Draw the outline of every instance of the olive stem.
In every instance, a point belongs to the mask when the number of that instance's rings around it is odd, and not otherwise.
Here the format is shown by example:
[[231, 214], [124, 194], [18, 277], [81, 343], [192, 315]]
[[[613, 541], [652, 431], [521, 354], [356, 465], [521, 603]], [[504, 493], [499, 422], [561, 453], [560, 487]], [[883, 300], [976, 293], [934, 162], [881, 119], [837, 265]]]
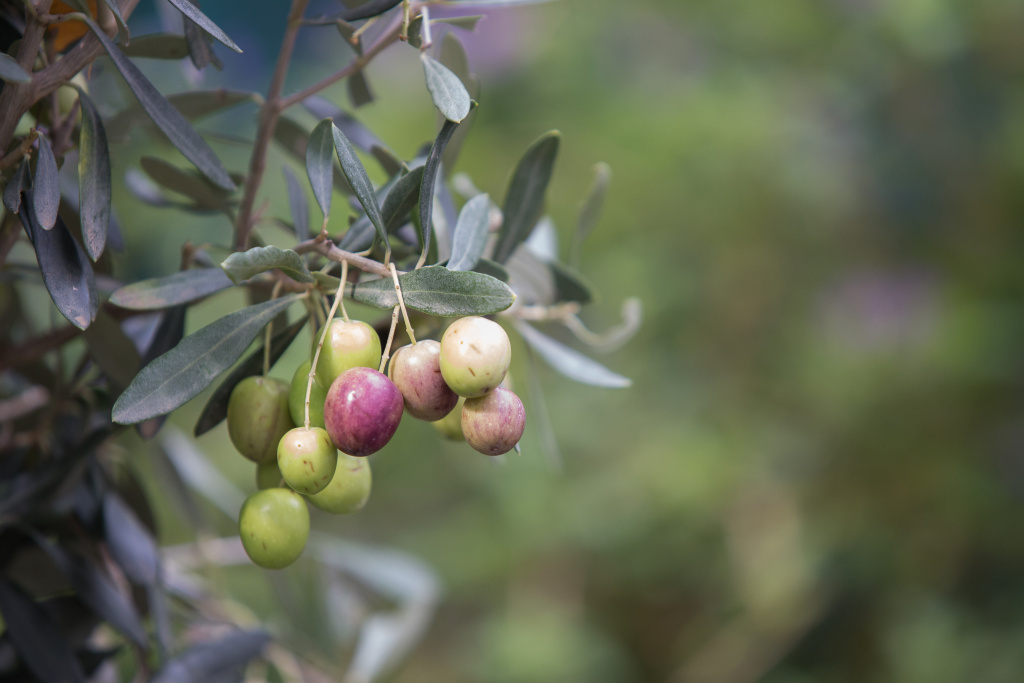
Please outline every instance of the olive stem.
[[[268, 324], [266, 328], [264, 349], [263, 372], [265, 378], [269, 372], [270, 366], [270, 359], [271, 343], [273, 328], [273, 318]], [[271, 300], [276, 299], [279, 295], [283, 282], [279, 280], [274, 286], [271, 295]]]
[[[341, 289], [338, 291], [343, 291], [344, 288], [347, 282], [348, 268], [348, 261], [342, 261], [341, 282]], [[343, 299], [344, 298], [339, 296], [341, 312], [345, 322], [350, 323], [351, 321], [347, 313]]]
[[417, 343], [413, 329], [410, 322], [404, 301], [402, 290], [394, 264], [392, 262], [389, 266], [394, 283], [399, 307], [403, 316], [408, 334], [413, 345]]
[[391, 325], [379, 368], [379, 372], [383, 374], [385, 367], [390, 356], [390, 352], [398, 319], [399, 306], [397, 304], [393, 310]]
[[345, 281], [341, 280], [335, 298], [322, 330], [315, 354], [308, 374], [306, 392], [304, 406], [304, 428], [308, 430], [310, 426], [309, 409], [311, 395], [311, 391], [319, 358], [327, 333], [336, 311], [343, 297]]

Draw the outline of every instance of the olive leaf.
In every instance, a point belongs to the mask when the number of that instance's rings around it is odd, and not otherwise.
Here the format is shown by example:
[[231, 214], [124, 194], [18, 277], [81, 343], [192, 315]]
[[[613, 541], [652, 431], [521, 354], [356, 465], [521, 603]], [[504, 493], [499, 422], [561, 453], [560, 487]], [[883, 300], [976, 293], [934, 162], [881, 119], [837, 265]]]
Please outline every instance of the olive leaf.
[[560, 135], [558, 131], [551, 131], [541, 136], [527, 151], [519, 162], [511, 179], [503, 208], [504, 220], [493, 259], [502, 264], [510, 257], [517, 246], [529, 235], [542, 213], [546, 192], [552, 173], [559, 146]]
[[0, 79], [12, 83], [30, 83], [32, 79], [31, 74], [25, 71], [16, 60], [4, 53], [0, 52]]
[[347, 86], [349, 97], [353, 107], [357, 108], [373, 102], [374, 97], [367, 79], [363, 71], [358, 71], [347, 79]]
[[188, 0], [167, 0], [173, 5], [183, 14], [214, 38], [227, 47], [239, 53], [243, 52], [225, 33], [194, 5]]
[[436, 107], [447, 120], [457, 123], [462, 121], [470, 112], [470, 96], [465, 86], [456, 74], [439, 62], [424, 53], [421, 54], [427, 88]]
[[169, 162], [157, 157], [143, 156], [140, 160], [141, 167], [150, 178], [160, 186], [187, 197], [192, 201], [192, 208], [202, 211], [222, 211], [230, 207], [234, 202], [230, 197], [231, 193], [217, 186], [202, 176], [180, 168]]
[[235, 284], [248, 280], [258, 274], [273, 269], [279, 269], [298, 282], [313, 282], [313, 277], [307, 269], [298, 253], [289, 249], [283, 250], [275, 246], [255, 247], [243, 252], [234, 252], [219, 265]]
[[464, 205], [459, 215], [454, 232], [452, 247], [452, 254], [447, 266], [452, 271], [472, 270], [482, 255], [489, 235], [490, 197], [486, 194], [481, 194], [474, 197]]
[[364, 210], [377, 231], [377, 235], [384, 244], [386, 254], [390, 255], [390, 243], [373, 188], [365, 169], [356, 155], [355, 151], [345, 135], [338, 127], [332, 124], [331, 128], [336, 152], [343, 172]]
[[581, 207], [574, 235], [569, 258], [569, 262], [577, 268], [579, 264], [581, 248], [584, 241], [596, 225], [599, 220], [605, 197], [611, 178], [611, 168], [607, 163], [601, 162], [594, 166], [594, 178], [588, 194]]
[[[441, 266], [427, 266], [399, 276], [405, 305], [409, 308], [432, 315], [443, 316], [488, 315], [507, 309], [515, 300], [515, 295], [506, 284], [490, 276], [470, 271], [455, 272]], [[393, 281], [390, 277], [349, 285], [349, 296], [359, 302], [381, 309], [393, 308], [398, 302]]]
[[126, 56], [133, 58], [145, 58], [175, 60], [189, 55], [189, 47], [187, 39], [183, 36], [172, 34], [150, 34], [136, 37], [130, 44], [123, 47], [123, 51]]
[[80, 136], [78, 169], [79, 213], [86, 250], [93, 261], [98, 260], [105, 248], [110, 221], [111, 194], [111, 168], [108, 145], [105, 130], [97, 108], [91, 99], [82, 89], [78, 89], [82, 113]]
[[[232, 391], [243, 379], [260, 374], [263, 369], [263, 361], [265, 356], [264, 345], [261, 344], [226, 377], [212, 393], [198, 419], [194, 429], [194, 436], [197, 437], [214, 428], [227, 417], [227, 406]], [[269, 361], [271, 368], [277, 362], [297, 336], [307, 321], [307, 317], [302, 317], [296, 322], [274, 334], [271, 340]]]
[[[170, 95], [165, 99], [183, 117], [188, 120], [194, 120], [244, 103], [257, 101], [257, 95], [251, 92], [216, 89], [208, 90], [188, 91]], [[108, 119], [106, 126], [108, 137], [111, 142], [122, 142], [127, 140], [131, 131], [141, 125], [158, 130], [160, 126], [154, 124], [141, 104], [135, 102]]]
[[309, 136], [305, 151], [306, 168], [311, 187], [325, 219], [329, 216], [331, 207], [333, 176], [333, 140], [332, 136], [333, 122], [329, 119], [324, 119], [318, 123]]
[[110, 302], [122, 308], [134, 310], [149, 310], [165, 308], [193, 301], [233, 286], [232, 282], [224, 272], [218, 268], [203, 268], [183, 271], [167, 276], [139, 281], [121, 288], [111, 294]]
[[121, 424], [133, 424], [158, 415], [169, 413], [200, 393], [222, 372], [232, 365], [243, 353], [262, 328], [279, 313], [299, 298], [295, 295], [244, 308], [227, 315], [186, 337], [178, 345], [143, 368], [113, 406], [112, 421]]
[[38, 224], [45, 230], [49, 230], [53, 228], [57, 219], [60, 200], [60, 177], [53, 151], [46, 136], [38, 135], [38, 154], [35, 172], [32, 183], [33, 203], [35, 217]]
[[304, 108], [319, 119], [331, 118], [333, 122], [346, 136], [355, 147], [365, 152], [371, 152], [373, 147], [386, 148], [386, 144], [364, 125], [339, 107], [321, 96], [311, 96], [303, 101]]
[[283, 168], [289, 200], [289, 205], [291, 211], [294, 231], [299, 240], [307, 240], [310, 236], [310, 221], [308, 204], [306, 196], [293, 171], [286, 164]]
[[361, 5], [342, 13], [341, 18], [347, 22], [351, 22], [363, 19], [367, 19], [384, 13], [399, 4], [402, 0], [370, 0]]
[[3, 205], [12, 213], [17, 214], [20, 209], [22, 196], [22, 192], [30, 187], [30, 172], [28, 160], [24, 160], [17, 168], [5, 187], [3, 195]]
[[542, 333], [524, 321], [517, 320], [514, 325], [528, 345], [555, 370], [567, 377], [581, 383], [608, 388], [624, 388], [632, 385], [632, 380], [614, 372], [577, 351]]
[[[339, 248], [350, 251], [361, 251], [370, 247], [376, 234], [375, 228], [367, 215], [364, 211], [349, 227], [342, 237], [339, 243]], [[403, 168], [398, 173], [375, 191], [376, 198], [379, 204], [383, 204], [389, 194], [401, 178], [405, 177]], [[386, 220], [382, 208], [382, 219]], [[417, 178], [422, 177], [417, 173]]]
[[192, 645], [168, 661], [149, 679], [149, 683], [192, 683], [196, 681], [220, 681], [235, 680], [231, 673], [256, 657], [271, 640], [270, 635], [263, 631], [236, 630], [216, 640], [200, 642]]
[[217, 185], [225, 190], [235, 190], [235, 185], [220, 160], [206, 142], [191, 126], [183, 115], [163, 97], [155, 87], [90, 18], [84, 16], [85, 21], [108, 54], [145, 111], [165, 134], [175, 147], [205, 175]]
[[15, 649], [29, 671], [40, 681], [59, 681], [71, 683], [85, 682], [85, 675], [68, 642], [54, 620], [46, 610], [16, 585], [4, 579], [0, 579], [0, 609], [6, 626], [5, 635], [9, 637]]
[[432, 233], [432, 222], [434, 191], [434, 185], [442, 160], [444, 150], [459, 124], [450, 120], [445, 120], [429, 152], [423, 176], [423, 180], [420, 191], [420, 204], [419, 219], [421, 236], [422, 254], [428, 254]]

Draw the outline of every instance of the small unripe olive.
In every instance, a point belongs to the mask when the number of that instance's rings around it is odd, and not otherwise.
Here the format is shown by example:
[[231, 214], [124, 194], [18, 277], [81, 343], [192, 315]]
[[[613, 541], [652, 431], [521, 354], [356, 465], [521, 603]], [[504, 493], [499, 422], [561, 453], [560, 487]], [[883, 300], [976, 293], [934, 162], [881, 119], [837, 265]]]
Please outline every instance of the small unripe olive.
[[369, 459], [352, 456], [339, 452], [336, 471], [329, 484], [317, 494], [308, 496], [309, 503], [331, 514], [350, 514], [363, 508], [370, 496], [372, 478]]
[[415, 344], [402, 347], [396, 351], [389, 362], [388, 376], [395, 384], [403, 396], [405, 408], [415, 418], [428, 421], [439, 420], [449, 413], [458, 401], [458, 397], [445, 382], [440, 370], [440, 343], [433, 340], [424, 340]]
[[325, 425], [331, 440], [338, 449], [352, 456], [366, 456], [380, 450], [393, 436], [401, 420], [404, 404], [401, 394], [396, 387], [385, 375], [371, 368], [357, 367], [346, 371], [333, 382], [327, 394], [325, 405]]
[[233, 445], [245, 457], [256, 462], [264, 462], [275, 459], [279, 439], [293, 426], [288, 407], [288, 385], [279, 380], [263, 377], [250, 377], [243, 380], [234, 388], [229, 399], [227, 414], [228, 432]]
[[482, 317], [470, 316], [455, 321], [445, 332], [441, 340], [440, 367], [444, 380], [456, 394], [469, 398], [482, 396], [497, 387], [505, 376], [511, 361], [511, 345], [507, 334], [499, 324]]
[[253, 493], [243, 504], [239, 518], [239, 533], [246, 553], [255, 564], [268, 569], [279, 569], [290, 565], [301, 555], [309, 535], [309, 513], [304, 500], [300, 495], [287, 488], [271, 488]]
[[[291, 381], [289, 396], [289, 410], [292, 421], [296, 426], [303, 426], [305, 421], [305, 404], [308, 376], [312, 362], [306, 359], [296, 370]], [[314, 381], [310, 390], [310, 401], [309, 405], [310, 427], [324, 427], [323, 409], [326, 391], [318, 382]]]
[[315, 427], [308, 428], [297, 427], [284, 434], [279, 443], [277, 453], [277, 464], [286, 483], [293, 489], [304, 494], [315, 494], [327, 486], [334, 474], [337, 463], [337, 452], [324, 429]]
[[465, 440], [462, 430], [461, 424], [463, 407], [466, 399], [460, 396], [457, 404], [445, 417], [431, 423], [439, 431], [441, 435], [450, 440], [461, 441]]
[[500, 455], [513, 449], [523, 434], [525, 423], [525, 412], [522, 402], [516, 394], [506, 389], [499, 387], [488, 394], [479, 398], [467, 399], [462, 411], [461, 424], [463, 433], [468, 444], [476, 450], [487, 455]]
[[325, 390], [330, 387], [334, 380], [349, 368], [360, 367], [377, 368], [380, 364], [382, 353], [380, 339], [376, 332], [369, 324], [359, 321], [346, 322], [342, 320], [333, 320], [328, 328], [316, 369], [316, 380]]
[[282, 476], [276, 460], [277, 459], [257, 464], [256, 473], [256, 487], [260, 490], [278, 487], [281, 485]]

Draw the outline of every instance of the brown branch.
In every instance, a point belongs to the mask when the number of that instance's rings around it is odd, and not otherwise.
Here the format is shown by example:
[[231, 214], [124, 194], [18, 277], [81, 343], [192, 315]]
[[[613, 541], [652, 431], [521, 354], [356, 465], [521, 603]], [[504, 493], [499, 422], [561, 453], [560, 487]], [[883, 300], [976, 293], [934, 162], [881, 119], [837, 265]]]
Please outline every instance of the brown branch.
[[339, 263], [346, 262], [351, 266], [363, 271], [376, 274], [382, 277], [391, 277], [391, 271], [378, 261], [340, 249], [332, 241], [318, 237], [303, 242], [294, 247], [294, 251], [300, 254], [316, 251], [328, 258]]
[[235, 250], [243, 250], [247, 248], [251, 231], [254, 223], [252, 213], [255, 200], [266, 166], [266, 158], [271, 138], [281, 112], [280, 99], [297, 36], [302, 24], [302, 17], [309, 0], [292, 0], [287, 26], [269, 90], [261, 110], [258, 130], [236, 222], [235, 233]]

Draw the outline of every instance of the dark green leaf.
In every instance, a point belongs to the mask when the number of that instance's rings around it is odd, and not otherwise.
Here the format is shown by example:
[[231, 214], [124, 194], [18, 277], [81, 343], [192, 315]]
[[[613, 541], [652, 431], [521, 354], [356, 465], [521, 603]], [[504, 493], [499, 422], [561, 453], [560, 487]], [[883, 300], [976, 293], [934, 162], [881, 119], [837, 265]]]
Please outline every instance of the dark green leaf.
[[7, 54], [0, 52], [0, 79], [13, 83], [30, 83], [33, 77], [22, 68], [18, 62]]
[[115, 492], [107, 492], [102, 501], [105, 537], [110, 553], [129, 580], [138, 585], [153, 586], [159, 581], [160, 565], [159, 553], [155, 540], [149, 530], [142, 523], [128, 505]]
[[186, 16], [214, 38], [229, 48], [240, 54], [242, 51], [225, 33], [194, 5], [188, 0], [167, 0]]
[[57, 218], [60, 200], [60, 177], [53, 151], [46, 136], [38, 135], [38, 154], [35, 172], [32, 183], [33, 203], [36, 221], [45, 231], [53, 228]]
[[139, 281], [121, 288], [111, 294], [110, 301], [119, 307], [134, 310], [148, 310], [159, 309], [190, 302], [217, 292], [232, 286], [232, 282], [224, 272], [218, 268], [204, 268], [183, 271], [167, 276]]
[[579, 273], [567, 266], [556, 261], [547, 261], [546, 263], [553, 276], [555, 302], [575, 301], [585, 305], [593, 301], [592, 287]]
[[91, 356], [110, 381], [112, 397], [118, 395], [129, 385], [141, 365], [139, 354], [135, 346], [122, 329], [119, 323], [101, 308], [93, 323], [85, 330], [84, 335]]
[[429, 250], [432, 233], [432, 219], [435, 181], [441, 164], [445, 147], [459, 124], [450, 120], [445, 120], [432, 146], [427, 159], [420, 192], [420, 207], [419, 214], [421, 246], [424, 254]]
[[413, 48], [422, 49], [423, 42], [424, 38], [422, 34], [423, 28], [423, 19], [422, 15], [418, 15], [409, 23], [408, 30], [408, 42]]
[[580, 257], [580, 250], [583, 242], [596, 225], [600, 217], [608, 185], [611, 178], [611, 169], [608, 164], [601, 162], [594, 166], [595, 176], [587, 197], [582, 204], [574, 236], [570, 258], [570, 263], [578, 266]]
[[235, 631], [215, 641], [195, 643], [167, 662], [154, 675], [148, 683], [193, 683], [199, 681], [212, 681], [219, 680], [257, 656], [271, 640], [270, 635], [262, 631]]
[[6, 626], [6, 632], [23, 662], [37, 680], [70, 683], [85, 682], [85, 677], [70, 645], [50, 615], [37, 603], [14, 584], [0, 578], [0, 611]]
[[342, 13], [341, 17], [348, 22], [356, 21], [362, 19], [367, 19], [382, 14], [399, 4], [402, 0], [370, 0], [361, 5]]
[[482, 255], [489, 236], [490, 199], [487, 194], [480, 194], [469, 200], [464, 206], [459, 215], [454, 232], [452, 248], [452, 254], [447, 267], [453, 271], [472, 270]]
[[194, 204], [194, 208], [203, 211], [222, 211], [234, 204], [230, 197], [231, 193], [208, 181], [205, 177], [180, 168], [158, 157], [143, 156], [140, 161], [140, 165], [147, 175], [159, 185], [189, 198]]
[[21, 193], [30, 187], [30, 172], [28, 160], [24, 160], [18, 167], [6, 186], [3, 195], [3, 204], [10, 212], [15, 214], [19, 212], [22, 198]]
[[[213, 50], [211, 36], [197, 24], [187, 17], [183, 17], [183, 26], [186, 40], [188, 44], [189, 55], [194, 67], [199, 71], [211, 64], [218, 70], [223, 69], [223, 64]], [[184, 0], [189, 3], [193, 0]]]
[[551, 177], [559, 146], [560, 134], [556, 131], [551, 131], [540, 137], [527, 151], [516, 167], [508, 189], [503, 210], [504, 220], [493, 259], [501, 263], [505, 262], [516, 248], [530, 233], [543, 212], [546, 190]]
[[175, 147], [205, 175], [221, 188], [229, 190], [237, 189], [220, 160], [206, 142], [191, 126], [183, 115], [167, 101], [134, 64], [120, 50], [91, 19], [85, 19], [87, 23], [108, 54], [145, 111], [165, 134]]
[[318, 123], [309, 136], [305, 152], [306, 170], [315, 197], [320, 207], [325, 220], [330, 214], [332, 194], [333, 176], [333, 144], [332, 131], [334, 127], [331, 119], [324, 119]]
[[565, 376], [579, 382], [596, 386], [612, 388], [624, 388], [632, 385], [632, 381], [628, 378], [613, 372], [575, 350], [545, 335], [523, 321], [516, 321], [516, 328], [528, 344], [553, 368]]
[[401, 176], [387, 194], [382, 207], [382, 216], [386, 231], [390, 234], [406, 223], [410, 211], [418, 204], [420, 188], [424, 171], [424, 166], [418, 166], [405, 175]]
[[357, 108], [373, 102], [374, 97], [364, 72], [361, 69], [347, 79], [347, 86], [349, 97], [353, 107]]
[[508, 283], [510, 279], [510, 275], [507, 269], [501, 264], [486, 258], [479, 258], [472, 271], [485, 274], [495, 278], [503, 282]]
[[445, 118], [456, 123], [461, 122], [468, 114], [470, 110], [470, 96], [464, 85], [457, 75], [442, 64], [430, 57], [425, 53], [421, 53], [421, 60], [423, 64], [427, 88], [435, 105]]
[[[184, 335], [187, 305], [183, 304], [168, 309], [162, 314], [159, 324], [148, 347], [142, 357], [141, 363], [142, 367], [180, 343]], [[145, 440], [149, 440], [156, 436], [166, 421], [167, 415], [162, 415], [136, 424], [136, 428], [140, 436]]]
[[87, 255], [70, 233], [62, 220], [58, 217], [53, 229], [45, 230], [36, 222], [33, 204], [33, 190], [22, 192], [26, 209], [19, 214], [33, 246], [45, 285], [58, 310], [73, 324], [80, 329], [86, 329], [95, 317], [99, 302], [93, 272]]
[[86, 250], [94, 262], [100, 257], [105, 247], [110, 219], [111, 191], [111, 168], [106, 134], [96, 106], [83, 90], [79, 90], [79, 99], [82, 111], [78, 167], [79, 213]]
[[381, 215], [373, 187], [363, 166], [356, 155], [355, 151], [343, 132], [336, 125], [331, 126], [335, 147], [343, 172], [354, 192], [377, 231], [378, 236], [384, 245], [386, 253], [390, 253], [390, 242]]
[[[214, 391], [207, 402], [195, 426], [194, 436], [197, 437], [212, 429], [227, 417], [227, 406], [231, 393], [237, 384], [248, 377], [260, 374], [263, 368], [264, 346], [260, 345], [228, 375]], [[298, 335], [307, 320], [305, 316], [293, 324], [275, 333], [271, 340], [270, 355], [271, 368], [283, 354]]]
[[[488, 315], [507, 309], [515, 301], [515, 295], [507, 285], [489, 276], [474, 272], [454, 272], [440, 266], [429, 266], [399, 276], [405, 305], [411, 309], [438, 316]], [[350, 296], [355, 300], [380, 309], [392, 308], [398, 303], [393, 281], [390, 277], [350, 286]]]
[[146, 58], [176, 60], [189, 55], [188, 41], [184, 36], [172, 34], [148, 34], [150, 35], [139, 36], [132, 40], [129, 45], [124, 46], [123, 51], [126, 56], [133, 58]]
[[279, 269], [298, 282], [313, 282], [313, 277], [306, 268], [299, 254], [292, 250], [283, 250], [275, 246], [255, 247], [243, 252], [234, 252], [220, 264], [225, 273], [238, 285], [260, 273], [270, 270]]
[[141, 648], [145, 649], [148, 644], [148, 638], [139, 616], [128, 596], [122, 593], [100, 566], [82, 557], [73, 554], [41, 537], [36, 537], [36, 543], [47, 553], [81, 599], [99, 616]]
[[309, 224], [310, 220], [308, 203], [304, 191], [293, 172], [288, 166], [284, 166], [283, 170], [286, 182], [290, 208], [296, 237], [300, 240], [307, 240], [310, 236], [310, 229]]
[[[249, 92], [216, 89], [205, 91], [189, 91], [168, 96], [167, 101], [185, 118], [191, 120], [198, 119], [225, 109], [232, 108], [242, 103], [256, 101], [256, 96]], [[160, 130], [148, 116], [142, 106], [136, 103], [119, 112], [107, 121], [106, 130], [111, 141], [126, 141], [131, 130], [143, 125]]]
[[169, 413], [197, 395], [219, 375], [238, 359], [263, 327], [280, 312], [298, 299], [295, 295], [238, 310], [225, 316], [185, 338], [173, 349], [144, 367], [114, 405], [111, 419], [120, 424], [133, 424], [158, 415]]

